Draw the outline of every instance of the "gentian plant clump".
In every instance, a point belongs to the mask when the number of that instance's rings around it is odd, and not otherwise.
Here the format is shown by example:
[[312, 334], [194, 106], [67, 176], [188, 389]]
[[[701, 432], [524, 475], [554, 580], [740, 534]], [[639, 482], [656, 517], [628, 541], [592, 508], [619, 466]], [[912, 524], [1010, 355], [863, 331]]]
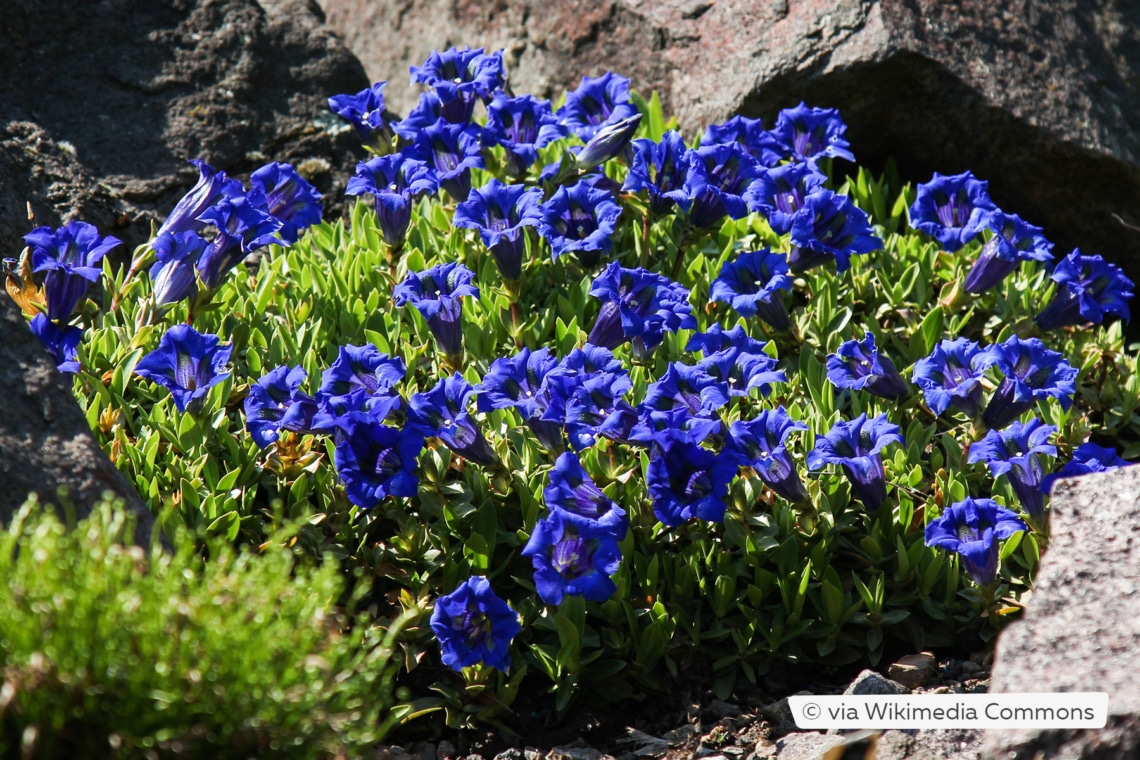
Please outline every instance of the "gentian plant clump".
[[838, 112], [800, 104], [767, 125], [743, 116], [706, 128], [698, 146], [616, 72], [589, 79], [554, 105], [510, 89], [499, 52], [465, 48], [436, 52], [410, 76], [421, 102], [402, 120], [384, 110], [385, 83], [329, 99], [372, 154], [348, 179], [348, 218], [320, 221], [318, 195], [296, 167], [268, 163], [245, 184], [198, 160], [199, 181], [123, 268], [106, 256], [116, 242], [79, 223], [33, 231], [23, 256], [5, 261], [6, 286], [61, 369], [74, 372], [74, 390], [106, 452], [166, 523], [256, 546], [275, 540], [282, 520], [299, 526], [291, 550], [315, 560], [333, 557], [375, 584], [367, 600], [383, 620], [414, 619], [398, 636], [411, 697], [401, 716], [441, 710], [453, 727], [551, 708], [556, 716], [578, 699], [614, 700], [666, 690], [664, 676], [700, 666], [726, 700], [738, 678], [756, 683], [775, 663], [877, 663], [886, 650], [989, 640], [1016, 611], [1048, 539], [1052, 478], [1120, 466], [1140, 454], [1140, 381], [1122, 339], [1133, 283], [1097, 254], [1058, 255], [1040, 229], [992, 202], [984, 179], [965, 173], [907, 186], [891, 167], [878, 179], [861, 169]]

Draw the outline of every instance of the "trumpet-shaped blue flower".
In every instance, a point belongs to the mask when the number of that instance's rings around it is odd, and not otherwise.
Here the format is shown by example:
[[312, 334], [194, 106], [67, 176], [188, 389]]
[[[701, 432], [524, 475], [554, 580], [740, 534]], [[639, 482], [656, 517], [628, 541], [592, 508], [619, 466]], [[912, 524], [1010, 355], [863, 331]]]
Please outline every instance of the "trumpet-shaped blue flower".
[[51, 354], [57, 366], [58, 371], [66, 373], [77, 373], [81, 367], [78, 359], [78, 345], [82, 339], [84, 333], [79, 327], [71, 326], [60, 326], [53, 322], [43, 312], [34, 316], [29, 325], [30, 329], [40, 342]]
[[98, 280], [102, 271], [100, 263], [106, 253], [120, 244], [120, 240], [112, 236], [100, 237], [96, 227], [85, 222], [71, 221], [54, 230], [46, 226], [39, 227], [23, 236], [31, 251], [32, 270], [37, 273], [46, 272], [43, 285], [49, 320], [65, 323], [85, 296], [90, 283]]
[[456, 590], [436, 601], [431, 618], [431, 629], [441, 644], [443, 664], [458, 671], [481, 662], [506, 673], [510, 669], [511, 659], [509, 651], [511, 642], [521, 629], [519, 614], [494, 593], [488, 580], [481, 576], [473, 576], [459, 585]]
[[978, 344], [963, 338], [953, 340], [944, 340], [932, 350], [931, 354], [915, 363], [913, 371], [913, 383], [922, 390], [927, 404], [936, 415], [941, 415], [952, 405], [971, 418], [978, 418], [982, 402], [982, 387], [980, 382], [986, 360]]
[[725, 144], [736, 143], [763, 166], [775, 166], [785, 155], [786, 151], [762, 126], [761, 119], [752, 119], [737, 115], [722, 124], [714, 124], [707, 127], [701, 139], [701, 145], [705, 147]]
[[846, 129], [837, 109], [808, 108], [804, 102], [797, 107], [783, 110], [778, 114], [775, 126], [770, 133], [773, 140], [785, 149], [785, 155], [797, 161], [831, 157], [843, 158], [849, 161], [855, 160], [849, 149], [850, 145], [844, 136]]
[[1115, 449], [1102, 447], [1092, 442], [1087, 442], [1077, 447], [1073, 452], [1072, 459], [1059, 470], [1044, 477], [1041, 482], [1040, 489], [1046, 495], [1050, 494], [1056, 480], [1060, 479], [1077, 477], [1094, 472], [1101, 472], [1116, 468], [1136, 464], [1122, 459]]
[[596, 264], [602, 251], [608, 253], [612, 248], [612, 238], [621, 209], [613, 200], [609, 193], [598, 189], [585, 181], [580, 181], [569, 187], [560, 187], [555, 194], [541, 206], [542, 220], [539, 225], [540, 234], [550, 243], [554, 260], [567, 253], [576, 251], [583, 266], [590, 267]]
[[646, 191], [650, 209], [656, 215], [666, 214], [676, 205], [687, 211], [692, 201], [683, 187], [688, 168], [688, 149], [679, 133], [671, 130], [663, 135], [660, 144], [644, 138], [632, 142], [633, 156], [629, 172], [622, 189], [631, 192]]
[[169, 233], [174, 234], [187, 231], [202, 232], [209, 226], [199, 218], [218, 201], [224, 198], [237, 198], [246, 195], [243, 186], [238, 180], [228, 178], [224, 171], [218, 171], [201, 159], [192, 159], [188, 162], [198, 168], [200, 176], [193, 188], [181, 198], [159, 228], [157, 234]]
[[643, 117], [638, 113], [629, 118], [608, 124], [599, 129], [596, 133], [575, 156], [575, 167], [581, 171], [588, 171], [600, 166], [607, 161], [625, 152], [638, 128]]
[[995, 233], [985, 245], [967, 276], [964, 285], [968, 292], [979, 294], [987, 291], [998, 284], [1019, 267], [1022, 261], [1051, 261], [1053, 257], [1051, 251], [1053, 244], [1042, 236], [1042, 228], [1029, 224], [1013, 214], [1006, 214], [1000, 211], [987, 211], [976, 216], [967, 229], [974, 234], [985, 226]]
[[828, 380], [839, 388], [854, 390], [864, 390], [886, 399], [899, 400], [907, 395], [908, 387], [892, 361], [878, 351], [873, 333], [867, 330], [863, 342], [852, 339], [841, 344], [837, 352], [827, 357]]
[[388, 82], [378, 82], [355, 94], [342, 94], [328, 98], [328, 105], [331, 110], [351, 124], [366, 145], [371, 145], [381, 140], [387, 126], [384, 116], [385, 112], [385, 103], [383, 91]]
[[1008, 538], [1017, 532], [1027, 530], [1025, 523], [1013, 512], [988, 499], [975, 499], [968, 497], [964, 501], [953, 504], [936, 519], [927, 524], [925, 535], [925, 545], [959, 553], [963, 566], [976, 583], [985, 586], [996, 580], [1000, 549], [999, 540]]
[[417, 425], [408, 425], [401, 429], [383, 425], [372, 419], [359, 419], [337, 431], [333, 458], [337, 473], [344, 485], [350, 502], [364, 509], [375, 508], [386, 496], [411, 497], [416, 495], [419, 481], [415, 473], [424, 441], [423, 429]]
[[916, 199], [910, 210], [911, 226], [937, 239], [947, 251], [954, 252], [973, 239], [978, 233], [977, 221], [982, 212], [998, 210], [988, 193], [988, 181], [977, 180], [971, 172], [967, 171], [957, 175], [943, 175], [936, 172], [929, 182], [918, 185]]
[[370, 344], [362, 346], [348, 345], [340, 346], [337, 358], [323, 374], [317, 397], [321, 410], [312, 423], [315, 429], [328, 430], [349, 426], [353, 413], [362, 412], [381, 423], [391, 411], [403, 405], [400, 398], [392, 389], [406, 376], [406, 366], [400, 356], [392, 357], [379, 351], [375, 346]]
[[277, 235], [287, 246], [295, 243], [300, 232], [322, 220], [321, 194], [289, 164], [274, 162], [263, 166], [250, 175], [251, 191], [256, 191], [265, 202], [265, 210], [281, 224]]
[[484, 142], [504, 146], [506, 150], [506, 170], [513, 176], [521, 176], [538, 160], [538, 150], [554, 141], [569, 136], [569, 130], [554, 116], [549, 100], [540, 100], [531, 95], [512, 97], [500, 94], [487, 107], [488, 117], [483, 136]]
[[724, 264], [710, 291], [710, 300], [728, 304], [738, 313], [746, 317], [758, 316], [777, 330], [784, 331], [790, 330], [792, 326], [782, 291], [792, 289], [793, 280], [790, 275], [786, 256], [781, 253], [772, 253], [767, 247], [758, 251], [740, 253], [735, 259]]
[[850, 267], [850, 256], [869, 253], [882, 248], [883, 243], [872, 231], [866, 213], [855, 205], [848, 196], [838, 195], [826, 189], [820, 189], [805, 198], [803, 209], [794, 216], [790, 237], [792, 249], [787, 260], [792, 272], [801, 272], [834, 260], [837, 272], [844, 272]]
[[549, 483], [544, 491], [544, 502], [551, 511], [563, 511], [593, 523], [619, 541], [624, 538], [628, 530], [628, 519], [624, 510], [602, 492], [582, 467], [577, 455], [566, 451], [558, 457], [549, 477]]
[[678, 407], [663, 411], [642, 404], [638, 409], [638, 419], [631, 429], [625, 441], [629, 443], [651, 448], [660, 448], [670, 441], [677, 440], [695, 444], [702, 442], [710, 436], [721, 432], [723, 425], [719, 418], [694, 415], [688, 408]]
[[466, 201], [471, 189], [471, 168], [485, 167], [478, 132], [468, 124], [456, 124], [440, 119], [433, 124], [418, 131], [414, 142], [405, 152], [411, 158], [422, 161], [434, 170], [440, 186], [458, 201]]
[[562, 424], [542, 419], [548, 402], [542, 391], [543, 378], [558, 365], [558, 360], [545, 348], [532, 352], [526, 347], [513, 357], [496, 359], [492, 364], [478, 387], [478, 409], [485, 413], [495, 409], [515, 407], [547, 451], [559, 452], [565, 448]]
[[457, 48], [453, 47], [442, 53], [433, 50], [423, 65], [411, 67], [412, 83], [422, 83], [432, 87], [441, 102], [443, 114], [448, 122], [457, 123], [469, 121], [472, 115], [476, 97], [488, 101], [500, 92], [505, 82], [501, 52], [489, 54], [483, 49]]
[[177, 303], [194, 295], [198, 289], [195, 268], [199, 258], [209, 244], [206, 240], [192, 230], [178, 233], [161, 233], [150, 243], [157, 259], [149, 271], [153, 284], [153, 292], [156, 305], [161, 307]]
[[705, 356], [697, 366], [727, 387], [728, 393], [733, 396], [746, 396], [757, 387], [764, 396], [770, 395], [772, 382], [786, 382], [785, 372], [776, 369], [777, 361], [764, 352], [765, 344], [750, 338], [741, 324], [725, 332], [719, 323], [713, 323], [707, 333], [694, 335], [685, 348], [690, 351], [700, 348]]
[[449, 119], [449, 115], [463, 117], [462, 113], [457, 114], [445, 111], [442, 104], [434, 90], [429, 90], [420, 94], [418, 102], [404, 118], [392, 125], [393, 131], [401, 138], [410, 143], [415, 142], [420, 131], [434, 124], [441, 119], [453, 123], [465, 125], [470, 125], [469, 118]]
[[535, 573], [535, 585], [537, 593], [546, 604], [559, 605], [565, 595], [578, 595], [589, 601], [604, 602], [614, 594], [617, 585], [610, 578], [620, 568], [621, 554], [617, 541], [610, 530], [567, 511], [555, 510], [538, 522], [521, 555], [531, 557]]
[[215, 335], [200, 333], [188, 325], [176, 325], [168, 329], [163, 335], [157, 348], [143, 357], [134, 368], [135, 373], [167, 388], [173, 396], [177, 408], [182, 412], [199, 404], [212, 387], [228, 378], [231, 373], [223, 371], [232, 351], [232, 345], [220, 345], [220, 339]]
[[629, 95], [630, 80], [609, 71], [597, 78], [583, 77], [581, 85], [575, 90], [567, 93], [565, 103], [557, 114], [562, 123], [585, 142], [593, 138], [602, 127], [622, 121], [638, 114], [637, 108], [631, 101]]
[[695, 415], [710, 415], [716, 410], [728, 403], [730, 397], [727, 383], [709, 374], [700, 367], [672, 362], [669, 366], [664, 376], [649, 386], [643, 403], [648, 408], [660, 411], [666, 411], [679, 408], [684, 409]]
[[370, 194], [374, 197], [375, 207], [384, 239], [390, 246], [397, 247], [403, 244], [410, 222], [412, 201], [421, 195], [435, 193], [439, 186], [435, 173], [423, 162], [398, 153], [371, 159], [358, 164], [354, 175], [347, 184], [346, 195], [355, 196]]
[[841, 420], [824, 436], [817, 439], [816, 448], [808, 454], [807, 462], [810, 470], [818, 470], [829, 464], [841, 465], [850, 482], [855, 493], [869, 511], [875, 511], [886, 501], [887, 495], [884, 469], [879, 453], [890, 443], [904, 443], [899, 427], [888, 422], [885, 414], [869, 419], [865, 413], [848, 422]]
[[1034, 418], [1027, 423], [1015, 422], [1001, 431], [989, 430], [985, 437], [970, 447], [968, 461], [972, 463], [987, 462], [994, 479], [1006, 475], [1014, 491], [1027, 513], [1036, 520], [1044, 514], [1044, 495], [1040, 489], [1043, 473], [1040, 455], [1056, 456], [1056, 447], [1048, 442], [1049, 437], [1058, 430], [1056, 426], [1044, 424], [1040, 419]]
[[411, 303], [428, 322], [428, 326], [443, 352], [449, 357], [456, 357], [462, 354], [462, 296], [479, 297], [479, 290], [472, 282], [475, 274], [462, 264], [452, 262], [436, 266], [420, 273], [409, 273], [406, 279], [394, 290], [394, 302], [398, 307]]
[[794, 503], [806, 501], [808, 495], [792, 459], [784, 444], [789, 434], [794, 430], [808, 430], [807, 426], [791, 419], [782, 405], [773, 410], [764, 410], [753, 420], [735, 422], [731, 425], [725, 451], [739, 462], [754, 469], [760, 477], [773, 491]]
[[698, 148], [687, 153], [689, 164], [683, 189], [692, 201], [689, 210], [690, 221], [697, 227], [707, 228], [717, 224], [727, 215], [734, 219], [740, 219], [750, 213], [743, 195], [762, 171], [755, 159], [735, 143]]
[[454, 227], [478, 230], [484, 243], [493, 255], [504, 281], [516, 281], [521, 277], [523, 257], [525, 252], [525, 227], [537, 227], [542, 221], [542, 191], [537, 188], [528, 188], [521, 184], [505, 185], [493, 178], [485, 187], [473, 191], [466, 201], [457, 205], [453, 219]]
[[454, 452], [476, 464], [489, 467], [500, 461], [467, 409], [475, 391], [461, 375], [457, 373], [450, 377], [440, 380], [432, 390], [426, 393], [416, 393], [411, 397], [409, 405], [414, 418], [424, 427], [427, 434], [438, 437]]
[[1003, 428], [1033, 406], [1036, 401], [1056, 397], [1065, 411], [1072, 406], [1078, 369], [1071, 366], [1061, 353], [1049, 349], [1036, 337], [1025, 340], [1012, 336], [1003, 343], [991, 346], [978, 361], [981, 366], [996, 366], [1004, 377], [1001, 383], [990, 399], [982, 417], [986, 426], [992, 429]]
[[773, 231], [781, 235], [790, 232], [795, 217], [805, 205], [807, 196], [822, 188], [827, 179], [812, 162], [801, 162], [772, 167], [760, 173], [744, 194], [748, 208], [764, 215]]
[[315, 401], [299, 388], [308, 375], [302, 367], [278, 366], [251, 386], [244, 402], [247, 428], [258, 447], [264, 449], [278, 439], [279, 430], [285, 426], [287, 413], [293, 410], [292, 421], [298, 422], [296, 407], [302, 406], [315, 407]]
[[632, 383], [625, 369], [609, 350], [588, 344], [581, 349], [575, 349], [543, 378], [538, 396], [545, 405], [540, 417], [544, 420], [564, 426], [568, 438], [574, 450], [581, 450], [596, 443], [597, 436], [620, 437], [636, 416], [632, 408], [620, 398], [632, 388]]
[[612, 350], [627, 341], [633, 341], [635, 353], [645, 355], [662, 342], [664, 333], [697, 327], [689, 301], [689, 290], [665, 277], [640, 268], [627, 269], [613, 261], [593, 282], [590, 294], [602, 301], [602, 307], [587, 340], [592, 344]]
[[662, 443], [652, 447], [646, 474], [647, 487], [653, 500], [654, 513], [660, 522], [669, 527], [677, 526], [694, 517], [714, 522], [723, 521], [729, 484], [737, 474], [738, 462], [730, 453], [722, 452], [717, 454], [686, 440], [668, 437]]
[[196, 265], [203, 284], [209, 291], [219, 287], [230, 270], [239, 263], [250, 253], [269, 244], [281, 242], [278, 233], [283, 223], [268, 213], [264, 197], [258, 192], [252, 192], [246, 196], [236, 197], [223, 197], [199, 217], [201, 221], [214, 225], [216, 233], [199, 257]]
[[1133, 283], [1117, 266], [1106, 261], [1099, 255], [1085, 256], [1076, 248], [1057, 264], [1050, 277], [1058, 284], [1053, 299], [1036, 317], [1038, 328], [1045, 330], [1085, 323], [1101, 324], [1109, 315], [1116, 315], [1126, 322], [1130, 319], [1128, 302], [1132, 296]]

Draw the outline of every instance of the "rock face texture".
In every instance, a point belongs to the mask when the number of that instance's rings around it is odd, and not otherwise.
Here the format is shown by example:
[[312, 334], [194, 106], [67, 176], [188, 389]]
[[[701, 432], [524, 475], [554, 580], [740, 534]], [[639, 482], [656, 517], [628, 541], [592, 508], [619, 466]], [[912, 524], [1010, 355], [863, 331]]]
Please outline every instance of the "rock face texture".
[[1020, 692], [1101, 691], [1109, 693], [1109, 720], [1105, 730], [987, 731], [983, 755], [988, 758], [1076, 757], [1087, 758], [1134, 758], [1140, 755], [1140, 684], [1136, 677], [1140, 661], [1140, 466], [1059, 482], [1052, 493], [1052, 542], [1042, 561], [1025, 618], [1006, 629], [999, 638], [992, 675], [991, 692]]
[[392, 108], [405, 114], [418, 96], [408, 85], [408, 66], [421, 63], [431, 49], [466, 45], [505, 49], [515, 91], [551, 96], [609, 68], [630, 77], [638, 91], [658, 90], [689, 135], [737, 112], [771, 121], [779, 109], [800, 103], [841, 109], [856, 157], [864, 164], [879, 168], [892, 156], [906, 179], [925, 182], [934, 170], [951, 174], [970, 169], [991, 183], [992, 196], [1004, 208], [1044, 227], [1062, 254], [1074, 246], [1117, 260], [1136, 281], [1140, 276], [1140, 228], [1140, 197], [1140, 3], [1109, 0], [789, 0], [492, 0], [320, 0], [331, 25], [340, 31], [374, 80], [392, 80], [386, 94]]
[[[185, 160], [199, 156], [238, 177], [270, 160], [294, 162], [332, 202], [339, 199], [356, 158], [358, 139], [327, 110], [326, 97], [341, 92], [355, 92], [368, 84], [360, 64], [322, 23], [321, 11], [311, 0], [196, 0], [6, 0], [0, 3], [0, 26], [7, 34], [0, 50], [0, 257], [19, 256], [31, 208], [39, 225], [80, 218], [127, 242], [114, 255], [129, 256], [131, 248], [149, 237], [151, 220], [163, 216], [199, 175]], [[70, 379], [59, 375], [6, 294], [0, 299], [0, 522], [34, 490], [51, 502], [59, 486], [67, 486], [78, 513], [84, 514], [105, 489], [124, 497], [142, 517], [139, 536], [149, 537], [150, 513], [102, 453], [70, 391]]]

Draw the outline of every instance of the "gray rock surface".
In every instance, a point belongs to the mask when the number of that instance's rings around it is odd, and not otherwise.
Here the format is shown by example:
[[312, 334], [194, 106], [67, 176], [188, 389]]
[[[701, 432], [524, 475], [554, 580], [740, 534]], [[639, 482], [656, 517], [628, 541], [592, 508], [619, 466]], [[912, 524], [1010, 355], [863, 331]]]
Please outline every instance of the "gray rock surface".
[[[31, 206], [39, 225], [81, 218], [128, 243], [111, 255], [128, 256], [132, 247], [149, 237], [151, 220], [162, 217], [198, 177], [185, 160], [199, 156], [239, 177], [269, 160], [293, 161], [332, 200], [339, 199], [355, 160], [356, 137], [326, 110], [327, 95], [360, 89], [368, 84], [360, 64], [322, 23], [321, 10], [310, 0], [91, 0], [6, 0], [0, 3], [0, 28], [6, 33], [0, 49], [0, 257], [19, 256]], [[100, 450], [70, 392], [70, 380], [59, 375], [7, 296], [0, 295], [0, 507], [1, 521], [35, 489], [47, 501], [54, 500], [57, 487], [66, 485], [80, 515], [107, 489], [123, 497], [148, 522], [151, 516]], [[149, 522], [143, 523], [139, 534], [149, 538]]]
[[988, 731], [984, 744], [986, 758], [1080, 757], [1085, 758], [1134, 758], [1140, 756], [1140, 618], [1140, 467], [1130, 467], [1059, 482], [1052, 492], [1052, 542], [1042, 560], [1033, 595], [1023, 620], [1011, 625], [999, 636], [990, 692], [1106, 691], [1109, 695], [1109, 726], [1102, 730], [1037, 731]]
[[874, 671], [868, 669], [860, 672], [843, 693], [847, 695], [871, 696], [878, 695], [900, 695], [909, 694], [911, 690], [902, 684], [882, 676]]
[[343, 33], [373, 79], [392, 81], [385, 94], [394, 110], [406, 113], [419, 94], [409, 86], [408, 66], [421, 63], [431, 50], [466, 45], [505, 49], [516, 91], [551, 96], [609, 68], [630, 77], [640, 91], [658, 90], [689, 134], [738, 112], [771, 120], [779, 109], [801, 102], [841, 109], [859, 162], [876, 168], [894, 156], [904, 177], [925, 182], [934, 170], [952, 174], [969, 169], [989, 181], [998, 205], [1044, 227], [1062, 254], [1074, 246], [1121, 261], [1135, 281], [1140, 279], [1140, 233], [1115, 218], [1140, 227], [1140, 3], [1108, 0], [776, 0], [761, 3], [728, 0], [321, 0], [331, 25]]

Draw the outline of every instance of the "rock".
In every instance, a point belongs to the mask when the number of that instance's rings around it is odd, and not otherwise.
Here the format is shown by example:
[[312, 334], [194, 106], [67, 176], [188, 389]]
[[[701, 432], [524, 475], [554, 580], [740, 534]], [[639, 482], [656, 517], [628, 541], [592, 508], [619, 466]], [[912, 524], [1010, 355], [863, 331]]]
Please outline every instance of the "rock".
[[872, 670], [863, 670], [856, 678], [844, 691], [845, 695], [871, 696], [876, 695], [900, 695], [910, 693], [910, 689], [902, 684], [884, 677]]
[[430, 51], [454, 44], [504, 49], [515, 90], [550, 97], [610, 68], [631, 78], [639, 91], [657, 90], [691, 137], [706, 125], [738, 112], [772, 121], [778, 110], [801, 102], [840, 109], [850, 128], [848, 134], [858, 160], [875, 169], [894, 156], [905, 179], [925, 182], [935, 170], [948, 174], [970, 169], [988, 181], [997, 204], [1044, 228], [1062, 255], [1077, 244], [1087, 253], [1102, 253], [1124, 264], [1132, 279], [1140, 282], [1140, 43], [1140, 4], [1101, 0], [829, 0], [755, 3], [744, 0], [493, 0], [320, 0], [331, 25], [341, 31], [374, 80], [391, 80], [386, 97], [395, 109], [406, 114], [419, 93], [409, 87], [408, 67], [422, 63]]
[[983, 666], [973, 661], [968, 660], [962, 662], [960, 666], [961, 672], [966, 674], [971, 675], [983, 672], [984, 670]]
[[513, 748], [509, 748], [495, 756], [494, 760], [524, 760], [524, 754], [517, 749]]
[[524, 750], [524, 756], [525, 760], [541, 760], [543, 756], [542, 752], [536, 748], [532, 747], [526, 747]]
[[599, 760], [606, 756], [595, 748], [587, 746], [565, 746], [552, 748], [546, 756], [547, 760]]
[[912, 690], [926, 685], [937, 676], [937, 662], [933, 654], [929, 652], [924, 652], [919, 654], [904, 656], [888, 667], [888, 675], [895, 681]]
[[436, 760], [446, 760], [457, 756], [457, 750], [453, 743], [445, 739], [439, 742], [436, 748]]
[[1135, 675], [1140, 668], [1140, 491], [1140, 467], [1129, 467], [1059, 482], [1052, 495], [1051, 544], [1041, 560], [1032, 598], [1021, 621], [1013, 623], [999, 636], [992, 672], [991, 692], [1106, 692], [1110, 695], [1108, 725], [1102, 730], [988, 730], [983, 749], [987, 758], [1077, 757], [1088, 758], [1130, 758], [1140, 755], [1140, 684]]
[[781, 760], [818, 760], [823, 752], [830, 748], [844, 743], [842, 738], [834, 735], [830, 736], [814, 732], [790, 733], [776, 741], [776, 756]]
[[742, 711], [740, 707], [715, 698], [708, 706], [708, 711], [718, 720], [727, 717], [736, 718], [742, 716]]
[[976, 760], [982, 741], [983, 731], [979, 729], [942, 729], [940, 730], [886, 730], [879, 736], [875, 749], [875, 760]]

